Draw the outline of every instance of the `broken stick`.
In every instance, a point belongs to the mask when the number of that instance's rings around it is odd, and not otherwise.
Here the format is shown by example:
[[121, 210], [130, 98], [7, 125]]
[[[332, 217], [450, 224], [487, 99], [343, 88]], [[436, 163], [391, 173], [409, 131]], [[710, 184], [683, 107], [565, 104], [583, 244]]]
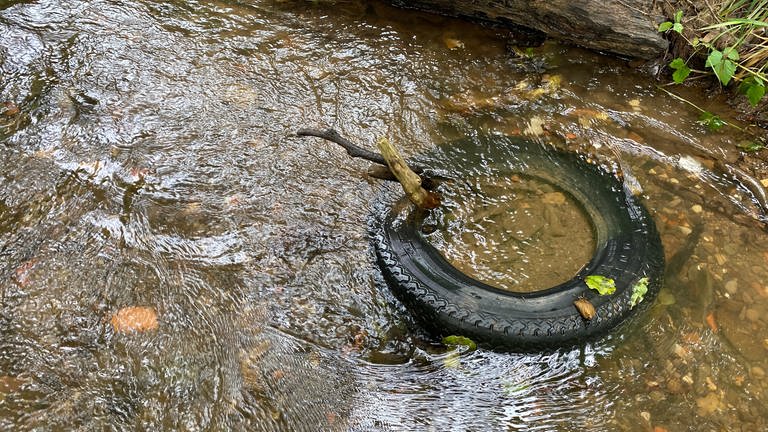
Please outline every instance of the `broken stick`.
[[[360, 158], [374, 163], [368, 168], [368, 175], [378, 179], [390, 181], [398, 181], [394, 174], [391, 172], [386, 161], [383, 156], [377, 153], [369, 151], [353, 143], [340, 135], [336, 130], [328, 128], [324, 130], [308, 128], [302, 128], [296, 132], [296, 136], [311, 136], [321, 138], [335, 143], [344, 148], [349, 156], [355, 158]], [[433, 177], [427, 174], [424, 168], [415, 164], [406, 165], [421, 178], [421, 182], [422, 187], [428, 190], [432, 190], [437, 187], [437, 183], [446, 179], [442, 177]]]
[[400, 183], [404, 191], [410, 200], [418, 207], [424, 209], [433, 209], [439, 207], [440, 203], [440, 197], [434, 192], [428, 191], [422, 187], [422, 180], [406, 163], [395, 147], [386, 138], [382, 138], [378, 141], [377, 145], [390, 170]]

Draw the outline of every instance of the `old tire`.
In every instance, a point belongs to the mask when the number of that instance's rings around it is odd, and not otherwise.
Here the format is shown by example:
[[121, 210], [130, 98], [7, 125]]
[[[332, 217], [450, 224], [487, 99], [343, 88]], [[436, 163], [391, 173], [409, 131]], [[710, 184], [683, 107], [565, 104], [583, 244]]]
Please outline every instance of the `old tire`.
[[[495, 153], [500, 162], [496, 165], [484, 162], [484, 169], [490, 169], [493, 175], [520, 173], [536, 176], [555, 183], [582, 205], [592, 224], [597, 247], [593, 257], [573, 279], [556, 286], [529, 293], [517, 293], [499, 289], [469, 277], [456, 269], [425, 239], [421, 232], [422, 218], [407, 210], [396, 210], [397, 193], [390, 189], [376, 206], [369, 226], [378, 265], [388, 286], [421, 324], [439, 337], [459, 333], [487, 346], [523, 350], [568, 346], [600, 337], [652, 303], [662, 284], [664, 265], [662, 245], [654, 223], [648, 212], [611, 172], [578, 154], [556, 150], [518, 138], [499, 136], [484, 136], [440, 146], [425, 164], [443, 169], [457, 178], [475, 171], [478, 161], [473, 155]], [[617, 288], [612, 295], [600, 295], [586, 286], [584, 278], [590, 274], [613, 278]], [[579, 296], [588, 299], [595, 307], [596, 315], [590, 320], [583, 318], [573, 303]], [[648, 278], [647, 290], [641, 302], [633, 306], [630, 300], [635, 286], [642, 278]]]

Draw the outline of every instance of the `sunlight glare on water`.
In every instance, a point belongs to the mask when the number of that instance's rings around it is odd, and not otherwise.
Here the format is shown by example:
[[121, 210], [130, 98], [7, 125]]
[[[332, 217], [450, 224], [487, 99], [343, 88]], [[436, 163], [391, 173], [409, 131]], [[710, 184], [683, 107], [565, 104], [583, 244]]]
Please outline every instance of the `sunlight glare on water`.
[[[533, 49], [531, 58], [514, 57], [506, 48], [515, 40], [503, 30], [392, 8], [376, 2], [170, 1], [8, 1], [0, 3], [0, 101], [6, 109], [0, 116], [0, 299], [0, 430], [249, 430], [280, 431], [353, 430], [648, 430], [653, 428], [707, 430], [765, 430], [768, 339], [768, 253], [748, 192], [712, 164], [712, 153], [734, 159], [739, 136], [731, 131], [713, 135], [697, 123], [697, 112], [655, 90], [655, 81], [626, 67], [625, 61], [550, 42]], [[668, 261], [667, 282], [651, 311], [602, 341], [547, 353], [456, 352], [420, 330], [382, 282], [373, 261], [365, 225], [382, 186], [364, 174], [366, 167], [330, 143], [292, 136], [299, 127], [331, 127], [367, 148], [385, 135], [410, 158], [479, 131], [526, 137], [591, 154], [637, 183], [662, 235]], [[114, 324], [127, 311], [140, 311], [146, 320], [132, 332]], [[533, 201], [558, 191], [541, 189], [524, 198]], [[508, 185], [503, 181], [488, 185], [479, 171], [475, 186]]]

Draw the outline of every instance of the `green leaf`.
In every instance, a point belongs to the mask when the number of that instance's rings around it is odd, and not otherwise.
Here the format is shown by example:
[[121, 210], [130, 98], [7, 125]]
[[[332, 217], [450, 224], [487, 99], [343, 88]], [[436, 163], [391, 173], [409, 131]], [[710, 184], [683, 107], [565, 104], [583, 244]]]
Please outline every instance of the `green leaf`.
[[672, 76], [675, 83], [679, 84], [683, 82], [689, 75], [691, 71], [687, 66], [683, 66], [685, 67], [679, 69], [674, 72]]
[[711, 131], [716, 131], [723, 127], [726, 123], [719, 116], [709, 112], [705, 111], [701, 115], [699, 119], [699, 123], [704, 125], [708, 127]]
[[768, 21], [763, 21], [752, 19], [748, 19], [734, 18], [727, 21], [703, 27], [699, 30], [708, 30], [721, 28], [726, 27], [732, 27], [737, 26], [748, 25], [756, 27], [768, 27]]
[[746, 95], [748, 99], [750, 104], [754, 107], [756, 106], [765, 94], [765, 85], [761, 79], [755, 76], [752, 76], [745, 79], [741, 84], [739, 88], [740, 92]]
[[443, 337], [442, 342], [444, 345], [453, 346], [462, 346], [467, 347], [467, 351], [472, 351], [476, 350], [477, 346], [475, 342], [468, 338], [463, 336], [453, 335], [449, 336]]
[[669, 66], [674, 69], [678, 69], [686, 65], [685, 61], [681, 58], [679, 57], [672, 60], [669, 64]]
[[765, 144], [755, 141], [743, 141], [739, 143], [736, 146], [745, 152], [754, 152], [762, 150], [766, 148]]
[[682, 10], [678, 10], [675, 14], [674, 19], [675, 23], [680, 23], [683, 15], [683, 11]]
[[723, 55], [730, 59], [734, 61], [738, 61], [740, 57], [736, 48], [732, 46], [733, 47], [726, 47], [723, 51]]
[[670, 68], [675, 69], [675, 71], [673, 74], [673, 78], [674, 82], [679, 84], [683, 82], [687, 78], [691, 71], [683, 59], [678, 57], [671, 61], [669, 65]]
[[644, 296], [648, 290], [648, 286], [649, 278], [645, 277], [640, 279], [633, 285], [632, 290], [632, 294], [630, 300], [630, 308], [633, 308], [643, 300]]
[[705, 66], [711, 67], [720, 82], [724, 85], [728, 85], [736, 70], [736, 64], [733, 60], [738, 58], [738, 54], [731, 48], [726, 48], [727, 52], [724, 59], [724, 53], [714, 48], [706, 60]]
[[716, 49], [713, 49], [710, 53], [705, 63], [706, 68], [707, 67], [715, 67], [715, 65], [719, 65], [722, 61], [722, 59], [723, 53]]
[[615, 282], [613, 279], [600, 275], [590, 275], [585, 278], [585, 282], [589, 288], [597, 291], [601, 295], [609, 295], [614, 293], [616, 289]]
[[673, 31], [678, 32], [676, 33], [682, 34], [683, 28], [682, 24], [678, 23], [674, 23], [673, 28], [672, 26]]
[[673, 23], [669, 21], [665, 21], [660, 24], [658, 28], [658, 32], [665, 32], [669, 30], [673, 27]]
[[764, 85], [753, 85], [748, 88], [746, 94], [748, 99], [752, 107], [756, 107], [759, 102], [765, 94], [766, 90]]

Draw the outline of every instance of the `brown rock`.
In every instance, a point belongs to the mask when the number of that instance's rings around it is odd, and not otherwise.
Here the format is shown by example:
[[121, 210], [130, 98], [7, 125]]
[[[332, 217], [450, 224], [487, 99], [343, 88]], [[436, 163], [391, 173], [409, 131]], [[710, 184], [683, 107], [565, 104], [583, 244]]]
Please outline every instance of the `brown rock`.
[[121, 309], [112, 316], [110, 323], [116, 333], [121, 333], [144, 332], [156, 329], [158, 326], [157, 314], [153, 307], [134, 306]]

